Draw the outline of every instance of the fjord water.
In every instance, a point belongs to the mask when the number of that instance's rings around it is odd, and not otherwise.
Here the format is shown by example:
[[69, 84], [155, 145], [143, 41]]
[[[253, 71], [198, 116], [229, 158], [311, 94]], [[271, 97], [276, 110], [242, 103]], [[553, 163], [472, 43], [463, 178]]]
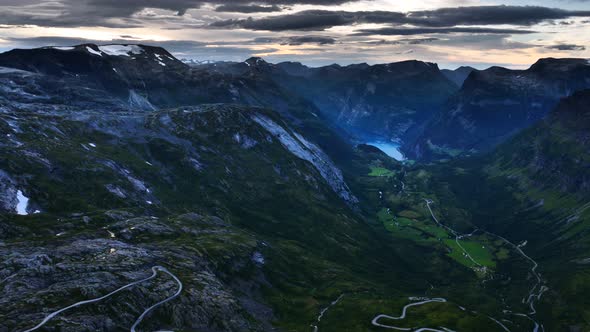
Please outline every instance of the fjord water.
[[399, 161], [402, 161], [406, 159], [403, 155], [400, 150], [400, 145], [399, 143], [391, 142], [386, 142], [381, 141], [377, 142], [370, 142], [366, 145], [370, 145], [375, 147], [379, 149], [389, 156]]

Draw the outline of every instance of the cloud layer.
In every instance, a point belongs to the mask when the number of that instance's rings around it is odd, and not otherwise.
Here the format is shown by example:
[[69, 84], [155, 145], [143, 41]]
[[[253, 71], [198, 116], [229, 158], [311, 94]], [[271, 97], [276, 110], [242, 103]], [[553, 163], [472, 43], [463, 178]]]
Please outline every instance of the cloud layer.
[[542, 7], [535, 0], [429, 0], [417, 3], [394, 0], [0, 0], [0, 51], [16, 47], [34, 47], [48, 45], [71, 45], [80, 42], [110, 43], [117, 42], [153, 44], [165, 47], [180, 57], [221, 60], [235, 60], [252, 56], [263, 56], [270, 59], [303, 61], [309, 64], [364, 62], [386, 62], [403, 60], [409, 56], [450, 65], [466, 63], [477, 66], [502, 65], [524, 66], [540, 57], [590, 57], [590, 52], [584, 45], [590, 44], [590, 1], [545, 0]]
[[216, 28], [237, 28], [253, 30], [277, 31], [296, 30], [323, 30], [337, 26], [347, 26], [361, 24], [388, 24], [396, 26], [409, 25], [416, 27], [447, 28], [462, 25], [472, 26], [477, 25], [508, 25], [531, 26], [545, 21], [563, 19], [575, 17], [590, 17], [590, 11], [572, 11], [534, 6], [519, 7], [515, 6], [479, 6], [473, 7], [444, 8], [429, 11], [401, 12], [374, 11], [370, 12], [364, 11], [353, 12], [345, 11], [310, 10], [286, 15], [278, 15], [256, 19], [251, 18], [243, 19], [231, 19], [214, 22], [209, 25]]

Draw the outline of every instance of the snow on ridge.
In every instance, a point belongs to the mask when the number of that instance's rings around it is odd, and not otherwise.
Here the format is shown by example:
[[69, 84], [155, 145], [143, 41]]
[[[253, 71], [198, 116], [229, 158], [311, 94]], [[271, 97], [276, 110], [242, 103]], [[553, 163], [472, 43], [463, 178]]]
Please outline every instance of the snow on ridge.
[[161, 55], [156, 53], [157, 54], [154, 54], [157, 59], [156, 61], [162, 66], [166, 66], [166, 64], [164, 63]]
[[90, 53], [95, 55], [102, 56], [102, 53], [99, 51], [97, 51], [92, 48], [88, 46], [86, 46], [86, 50]]
[[[192, 65], [200, 65], [211, 64], [215, 64], [219, 61], [213, 60], [198, 60], [186, 58], [183, 58], [179, 60], [185, 64]], [[173, 60], [175, 60], [174, 59], [167, 55], [165, 55], [168, 59]]]
[[251, 116], [252, 120], [260, 125], [277, 138], [286, 149], [299, 158], [307, 161], [311, 163], [329, 185], [335, 193], [339, 195], [342, 199], [349, 203], [357, 203], [358, 200], [352, 193], [345, 182], [341, 171], [333, 163], [325, 153], [316, 145], [308, 141], [302, 136], [296, 133], [292, 134], [269, 118], [263, 115], [255, 113]]
[[32, 74], [31, 72], [14, 68], [0, 66], [0, 74], [16, 73], [27, 74]]
[[98, 46], [99, 50], [104, 53], [113, 56], [123, 56], [138, 55], [146, 51], [141, 47], [137, 45], [124, 45], [114, 44], [112, 45], [106, 45]]
[[76, 49], [73, 47], [61, 47], [55, 46], [50, 48], [62, 51], [70, 51]]

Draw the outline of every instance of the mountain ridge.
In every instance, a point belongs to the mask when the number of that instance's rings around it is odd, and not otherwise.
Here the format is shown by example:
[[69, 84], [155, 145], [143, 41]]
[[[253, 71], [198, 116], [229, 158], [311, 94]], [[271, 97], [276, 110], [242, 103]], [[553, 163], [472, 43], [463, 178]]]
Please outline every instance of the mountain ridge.
[[407, 142], [403, 148], [406, 153], [414, 158], [432, 159], [453, 157], [460, 153], [486, 152], [509, 137], [546, 116], [562, 97], [568, 96], [576, 91], [590, 87], [590, 63], [584, 59], [549, 59], [541, 59], [527, 70], [512, 70], [500, 67], [492, 67], [485, 70], [472, 72], [465, 81], [459, 92], [449, 100], [441, 112], [434, 116], [425, 126], [416, 140]]

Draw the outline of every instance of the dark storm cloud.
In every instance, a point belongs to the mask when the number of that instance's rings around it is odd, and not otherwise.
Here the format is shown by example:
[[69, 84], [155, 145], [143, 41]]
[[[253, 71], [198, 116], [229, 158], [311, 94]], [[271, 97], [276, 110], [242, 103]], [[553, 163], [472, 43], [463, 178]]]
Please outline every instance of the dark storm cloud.
[[316, 10], [309, 10], [292, 14], [275, 16], [258, 19], [233, 19], [214, 22], [210, 26], [216, 28], [240, 28], [252, 30], [282, 31], [289, 30], [321, 30], [337, 26], [351, 25], [357, 23], [400, 23], [405, 17], [404, 13], [388, 12], [354, 12], [338, 11]]
[[230, 4], [226, 4], [228, 5], [223, 5], [216, 7], [215, 11], [220, 12], [226, 12], [249, 13], [273, 12], [281, 11], [283, 9], [276, 5], [267, 6], [257, 5], [251, 4], [253, 5]]
[[342, 4], [351, 0], [260, 0], [256, 1], [248, 0], [123, 0], [90, 0], [86, 1], [72, 0], [67, 0], [71, 6], [75, 6], [92, 9], [101, 11], [99, 13], [104, 13], [118, 17], [127, 17], [146, 8], [157, 8], [175, 11], [180, 15], [184, 15], [187, 10], [198, 8], [205, 4], [219, 5], [237, 8], [242, 6], [242, 9], [259, 7], [260, 8], [264, 5], [270, 6], [269, 8], [278, 8], [277, 5], [308, 4]]
[[153, 8], [173, 11], [179, 16], [183, 15], [190, 9], [197, 9], [206, 4], [227, 8], [239, 12], [267, 11], [276, 9], [280, 10], [282, 6], [289, 6], [299, 4], [324, 5], [337, 5], [349, 2], [354, 2], [359, 0], [229, 0], [57, 0], [53, 1], [47, 0], [1, 0], [0, 5], [0, 23], [8, 25], [35, 25], [42, 26], [65, 27], [100, 26], [117, 28], [138, 27], [142, 25], [141, 20], [134, 19], [133, 15], [147, 8]]
[[428, 11], [417, 11], [405, 13], [384, 11], [362, 12], [333, 11], [321, 10], [311, 10], [290, 14], [280, 15], [257, 19], [233, 19], [214, 22], [210, 26], [216, 28], [240, 28], [252, 30], [282, 31], [289, 30], [322, 30], [336, 26], [342, 26], [366, 23], [370, 23], [399, 25], [408, 24], [420, 27], [451, 27], [459, 25], [496, 25], [503, 24], [529, 26], [545, 21], [575, 17], [585, 17], [590, 16], [590, 11], [571, 11], [559, 9], [534, 6], [479, 6], [473, 7], [444, 8]]
[[359, 0], [253, 0], [159, 0], [88, 0], [84, 1], [76, 0], [61, 0], [69, 6], [73, 6], [91, 9], [102, 10], [96, 14], [107, 13], [118, 17], [125, 16], [135, 13], [145, 8], [157, 8], [175, 11], [182, 15], [189, 9], [200, 8], [202, 5], [207, 4], [232, 6], [245, 5], [265, 5], [269, 6], [302, 4], [323, 5], [336, 5]]
[[590, 11], [571, 11], [554, 8], [550, 8], [537, 6], [510, 6], [503, 5], [499, 6], [482, 6], [447, 8], [442, 8], [434, 10], [424, 11], [417, 11], [409, 13], [408, 18], [408, 23], [414, 23], [421, 26], [442, 27], [446, 27], [458, 25], [495, 25], [504, 24], [530, 26], [545, 21], [550, 20], [563, 19], [573, 17], [586, 17], [590, 16]]
[[453, 27], [449, 28], [391, 28], [369, 29], [363, 29], [352, 35], [359, 36], [384, 35], [395, 36], [421, 35], [426, 34], [446, 34], [459, 33], [482, 34], [525, 34], [534, 33], [534, 31], [527, 30], [507, 29], [481, 28], [474, 28]]
[[562, 51], [582, 51], [586, 50], [586, 47], [582, 45], [570, 44], [559, 44], [555, 45], [547, 46], [548, 49], [550, 49]]
[[266, 37], [257, 38], [253, 40], [256, 43], [277, 43], [283, 45], [288, 45], [295, 46], [307, 44], [312, 44], [323, 45], [334, 44], [337, 40], [331, 37], [319, 36], [290, 36], [288, 37], [277, 37], [279, 38], [271, 37], [264, 38]]
[[438, 38], [429, 37], [425, 38], [407, 38], [395, 40], [382, 40], [370, 41], [362, 42], [363, 44], [372, 45], [417, 45], [435, 42], [441, 40]]
[[[493, 25], [504, 24], [528, 26], [547, 21], [590, 16], [590, 11], [577, 11], [535, 6], [475, 6], [471, 7], [439, 8], [435, 10], [407, 12], [373, 11], [349, 12], [345, 11], [311, 10], [291, 14], [272, 16], [256, 19], [237, 19], [214, 22], [209, 26], [219, 28], [240, 28], [252, 30], [282, 31], [287, 30], [321, 30], [336, 26], [343, 26], [364, 23], [382, 23], [396, 25], [413, 25], [417, 27], [451, 27], [459, 25]], [[8, 25], [25, 25], [77, 27], [81, 26], [132, 27], [142, 26], [142, 19], [149, 19], [144, 16], [140, 18], [134, 15], [146, 8], [170, 10], [180, 16], [184, 15], [189, 9], [199, 9], [205, 4], [215, 5], [218, 12], [229, 12], [246, 13], [280, 11], [286, 7], [298, 4], [335, 5], [361, 0], [172, 0], [26, 0], [22, 2], [14, 0], [0, 1], [0, 23]]]

